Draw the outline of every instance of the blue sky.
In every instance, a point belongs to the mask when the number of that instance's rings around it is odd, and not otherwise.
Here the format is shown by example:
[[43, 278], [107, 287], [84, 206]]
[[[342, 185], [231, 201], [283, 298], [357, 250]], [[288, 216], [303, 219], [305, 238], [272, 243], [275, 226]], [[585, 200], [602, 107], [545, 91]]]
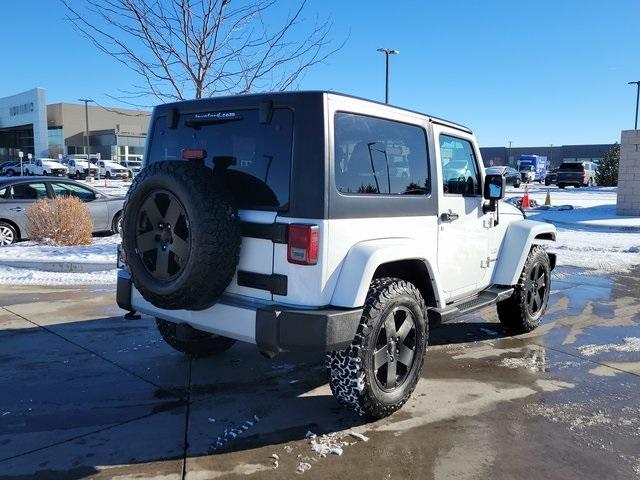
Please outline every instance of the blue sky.
[[[345, 48], [306, 75], [300, 87], [307, 89], [330, 89], [381, 101], [384, 93], [384, 56], [375, 50], [383, 45], [400, 50], [400, 55], [392, 58], [391, 100], [393, 104], [454, 120], [473, 128], [482, 146], [501, 146], [512, 140], [514, 146], [527, 146], [614, 142], [619, 138], [620, 130], [632, 128], [635, 103], [635, 89], [626, 82], [640, 79], [640, 3], [636, 0], [596, 1], [592, 0], [494, 1], [386, 1], [312, 0], [307, 15], [330, 15], [334, 21], [333, 36], [338, 40], [349, 36]], [[117, 105], [106, 94], [116, 94], [136, 81], [133, 74], [97, 50], [64, 20], [65, 12], [57, 0], [2, 1], [2, 68], [0, 76], [0, 97], [39, 86], [47, 90], [47, 102], [74, 101], [81, 97], [93, 98], [103, 105]], [[291, 5], [290, 0], [281, 0], [282, 5]]]

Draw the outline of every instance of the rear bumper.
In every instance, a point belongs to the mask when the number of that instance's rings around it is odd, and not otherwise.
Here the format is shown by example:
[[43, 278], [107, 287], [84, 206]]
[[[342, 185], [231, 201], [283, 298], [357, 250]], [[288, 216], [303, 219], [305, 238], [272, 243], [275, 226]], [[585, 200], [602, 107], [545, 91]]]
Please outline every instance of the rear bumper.
[[136, 311], [177, 323], [185, 323], [196, 329], [206, 331], [238, 340], [256, 344], [259, 350], [269, 356], [274, 356], [283, 351], [331, 351], [342, 350], [348, 347], [354, 339], [362, 314], [362, 309], [343, 309], [332, 307], [317, 309], [297, 309], [289, 306], [260, 304], [241, 300], [236, 297], [223, 296], [216, 305], [202, 311], [160, 309], [146, 301], [133, 286], [128, 272], [119, 269], [117, 284], [117, 304], [123, 309]]

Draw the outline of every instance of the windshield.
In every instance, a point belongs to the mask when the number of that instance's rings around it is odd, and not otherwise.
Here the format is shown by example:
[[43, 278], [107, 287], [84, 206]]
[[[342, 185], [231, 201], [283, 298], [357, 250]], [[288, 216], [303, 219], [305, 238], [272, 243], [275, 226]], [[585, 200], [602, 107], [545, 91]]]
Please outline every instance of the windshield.
[[564, 163], [560, 166], [560, 170], [565, 171], [576, 171], [580, 172], [584, 171], [584, 166], [580, 163]]
[[239, 208], [272, 209], [286, 209], [289, 201], [289, 187], [292, 151], [293, 113], [287, 108], [274, 109], [270, 123], [260, 123], [258, 110], [240, 110], [232, 112], [205, 112], [182, 116], [178, 128], [168, 129], [166, 117], [162, 116], [157, 118], [152, 135], [149, 162], [165, 160], [182, 160], [182, 149], [203, 149], [205, 153], [204, 163], [222, 178], [231, 191]]
[[530, 165], [521, 165], [519, 169], [520, 169], [521, 172], [526, 172], [533, 171], [534, 169], [534, 167]]
[[126, 162], [127, 164], [127, 165], [135, 167], [136, 166], [141, 166], [141, 161], [131, 161], [131, 160]]

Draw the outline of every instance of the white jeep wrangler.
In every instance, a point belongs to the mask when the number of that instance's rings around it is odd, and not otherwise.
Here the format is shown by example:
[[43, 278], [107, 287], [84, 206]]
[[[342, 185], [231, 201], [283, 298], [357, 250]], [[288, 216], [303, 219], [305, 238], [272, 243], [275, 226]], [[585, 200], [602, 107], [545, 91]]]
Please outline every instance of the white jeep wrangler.
[[153, 111], [143, 169], [134, 181], [126, 201], [117, 300], [122, 308], [155, 316], [161, 335], [173, 348], [194, 356], [222, 354], [238, 340], [255, 344], [260, 351], [271, 357], [282, 351], [324, 350], [331, 389], [340, 402], [361, 414], [379, 419], [404, 405], [419, 379], [428, 341], [428, 326], [495, 303], [500, 321], [510, 333], [529, 332], [539, 325], [549, 297], [551, 272], [556, 259], [539, 245], [542, 240], [556, 240], [554, 226], [527, 220], [518, 209], [500, 201], [505, 189], [502, 175], [485, 175], [478, 147], [470, 129], [427, 115], [340, 94], [320, 92], [297, 92], [218, 98], [161, 105]]

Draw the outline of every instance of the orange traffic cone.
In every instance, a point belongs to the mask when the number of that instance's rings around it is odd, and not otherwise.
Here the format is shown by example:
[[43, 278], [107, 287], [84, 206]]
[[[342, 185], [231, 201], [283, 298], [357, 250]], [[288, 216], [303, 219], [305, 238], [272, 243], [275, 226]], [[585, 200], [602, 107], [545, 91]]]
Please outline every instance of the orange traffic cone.
[[526, 209], [530, 208], [530, 203], [528, 191], [528, 186], [529, 185], [525, 184], [525, 188], [524, 195], [522, 198], [522, 203], [521, 207], [524, 209]]

